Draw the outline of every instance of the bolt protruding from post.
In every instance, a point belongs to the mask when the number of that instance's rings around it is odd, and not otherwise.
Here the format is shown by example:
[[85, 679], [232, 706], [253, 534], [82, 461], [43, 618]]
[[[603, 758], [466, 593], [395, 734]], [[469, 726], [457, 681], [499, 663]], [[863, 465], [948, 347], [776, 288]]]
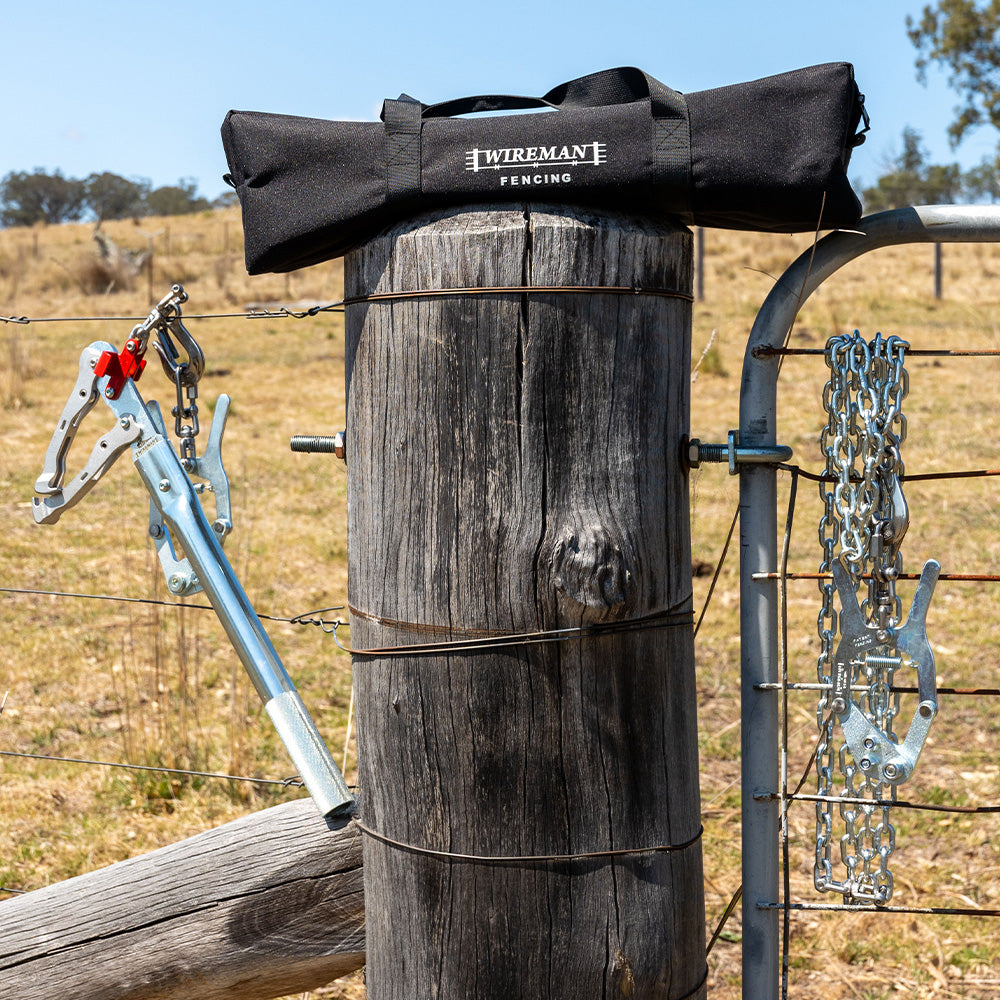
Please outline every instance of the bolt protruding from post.
[[331, 453], [340, 459], [346, 461], [346, 431], [341, 431], [332, 436], [312, 435], [296, 435], [291, 438], [290, 447], [292, 451], [303, 453]]
[[793, 452], [790, 447], [777, 445], [759, 446], [739, 446], [739, 431], [729, 431], [728, 444], [714, 443], [710, 444], [702, 442], [696, 438], [685, 441], [683, 452], [688, 465], [691, 469], [699, 468], [702, 462], [719, 463], [728, 463], [730, 474], [735, 476], [739, 471], [739, 466], [743, 464], [776, 464], [787, 461], [792, 457]]

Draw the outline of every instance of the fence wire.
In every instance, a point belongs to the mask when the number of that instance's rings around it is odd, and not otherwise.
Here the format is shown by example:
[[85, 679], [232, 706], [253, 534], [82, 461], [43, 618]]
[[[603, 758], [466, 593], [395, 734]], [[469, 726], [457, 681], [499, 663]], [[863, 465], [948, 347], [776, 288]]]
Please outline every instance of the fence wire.
[[[266, 307], [258, 309], [250, 308], [240, 311], [217, 313], [184, 313], [184, 320], [245, 319], [251, 320], [270, 319], [307, 319], [328, 312], [344, 312], [345, 300], [337, 300], [323, 304], [319, 304], [303, 309], [295, 309], [285, 306], [274, 308]], [[21, 325], [65, 323], [116, 322], [144, 322], [148, 315], [59, 316], [30, 317], [23, 315], [0, 315], [0, 323], [12, 325]]]

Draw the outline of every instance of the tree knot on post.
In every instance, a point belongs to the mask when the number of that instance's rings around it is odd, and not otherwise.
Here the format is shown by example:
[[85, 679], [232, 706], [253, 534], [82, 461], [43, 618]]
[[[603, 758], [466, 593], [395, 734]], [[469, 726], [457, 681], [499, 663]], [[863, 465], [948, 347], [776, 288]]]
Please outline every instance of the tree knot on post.
[[601, 609], [612, 609], [623, 605], [636, 589], [635, 574], [632, 567], [635, 561], [631, 548], [621, 539], [616, 539], [604, 524], [591, 522], [577, 525], [565, 525], [559, 531], [553, 545], [550, 560], [553, 585], [581, 605]]

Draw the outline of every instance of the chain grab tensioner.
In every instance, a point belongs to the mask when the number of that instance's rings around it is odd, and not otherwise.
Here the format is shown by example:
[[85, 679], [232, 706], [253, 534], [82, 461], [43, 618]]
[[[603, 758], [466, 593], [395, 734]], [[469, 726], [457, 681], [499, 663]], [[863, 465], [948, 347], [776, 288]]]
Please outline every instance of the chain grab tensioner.
[[[895, 584], [902, 570], [901, 546], [909, 525], [909, 511], [902, 489], [903, 465], [899, 450], [907, 429], [902, 404], [909, 386], [903, 362], [908, 344], [899, 338], [878, 336], [868, 344], [856, 330], [853, 335], [830, 338], [826, 356], [831, 375], [823, 393], [828, 422], [821, 439], [827, 474], [819, 490], [825, 506], [818, 533], [825, 552], [822, 567], [833, 579], [820, 585], [824, 603], [817, 622], [822, 646], [817, 668], [819, 682], [827, 689], [816, 706], [820, 735], [816, 756], [819, 775], [815, 883], [818, 890], [842, 892], [847, 902], [885, 904], [892, 895], [893, 879], [889, 864], [896, 837], [888, 814], [898, 786], [911, 777], [938, 709], [934, 657], [926, 635], [926, 614], [941, 568], [935, 559], [925, 563], [905, 622]], [[899, 693], [893, 689], [896, 672], [905, 666], [916, 670], [918, 703], [903, 740], [892, 730], [899, 711]], [[832, 866], [833, 808], [838, 798], [845, 831], [839, 842], [847, 877], [835, 880]], [[857, 593], [865, 574], [869, 577], [868, 598], [860, 604]], [[833, 720], [840, 724], [842, 743], [835, 740]], [[839, 617], [833, 604], [834, 592], [840, 597]], [[834, 648], [839, 623], [840, 641]]]
[[[195, 439], [198, 435], [197, 384], [204, 371], [204, 355], [181, 321], [181, 305], [188, 299], [183, 287], [175, 284], [144, 321], [134, 327], [121, 353], [105, 341], [92, 343], [81, 352], [77, 379], [46, 452], [43, 471], [36, 484], [33, 512], [36, 523], [51, 524], [85, 497], [127, 447], [131, 446], [134, 463], [150, 495], [149, 529], [171, 592], [181, 597], [204, 590], [258, 692], [305, 785], [324, 817], [349, 812], [355, 806], [353, 797], [220, 546], [232, 528], [228, 480], [222, 463], [221, 442], [230, 405], [229, 397], [221, 394], [216, 404], [203, 457], [196, 454]], [[154, 333], [160, 361], [175, 390], [174, 422], [181, 449], [180, 459], [170, 442], [158, 405], [142, 399], [135, 383], [144, 371], [147, 344]], [[66, 485], [67, 456], [82, 422], [100, 397], [116, 417], [116, 424], [95, 445], [82, 471]], [[216, 496], [216, 519], [210, 527], [198, 496], [208, 490]], [[173, 541], [178, 542], [184, 554], [179, 560]]]

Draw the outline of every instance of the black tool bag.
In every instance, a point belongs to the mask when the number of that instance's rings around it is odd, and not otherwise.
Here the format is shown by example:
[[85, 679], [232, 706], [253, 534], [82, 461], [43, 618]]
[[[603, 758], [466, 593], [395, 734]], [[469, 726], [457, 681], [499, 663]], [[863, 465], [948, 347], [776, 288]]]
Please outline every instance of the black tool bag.
[[[223, 143], [243, 214], [247, 270], [251, 273], [292, 270], [338, 256], [365, 242], [386, 227], [430, 209], [513, 201], [590, 206], [710, 227], [786, 232], [853, 226], [860, 217], [860, 205], [845, 174], [852, 148], [864, 139], [857, 131], [865, 109], [849, 63], [830, 63], [734, 86], [681, 95], [634, 67], [604, 71], [562, 84], [541, 98], [501, 96], [469, 97], [427, 107], [406, 95], [385, 102], [381, 122], [343, 122], [230, 110], [222, 127]], [[460, 118], [469, 113], [537, 109], [547, 113]]]

